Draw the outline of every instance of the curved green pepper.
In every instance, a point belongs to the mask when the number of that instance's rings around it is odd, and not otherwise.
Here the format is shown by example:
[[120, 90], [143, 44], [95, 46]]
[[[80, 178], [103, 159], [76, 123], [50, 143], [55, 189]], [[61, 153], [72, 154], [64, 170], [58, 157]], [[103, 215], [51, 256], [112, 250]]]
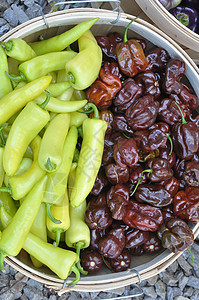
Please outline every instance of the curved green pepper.
[[23, 62], [31, 59], [35, 57], [36, 55], [36, 54], [32, 48], [23, 40], [19, 38], [14, 38], [10, 39], [6, 42], [1, 42], [1, 44], [5, 49], [5, 51], [8, 56], [13, 58], [21, 62]]
[[1, 98], [9, 93], [13, 90], [11, 82], [9, 78], [7, 77], [5, 72], [8, 72], [8, 62], [7, 57], [3, 48], [1, 46], [0, 48], [0, 98]]
[[102, 158], [104, 146], [104, 138], [107, 127], [107, 123], [102, 120], [93, 118], [93, 119], [88, 118], [84, 121], [82, 126], [83, 128], [83, 139], [78, 161], [75, 180], [70, 199], [71, 203], [71, 206], [76, 207], [80, 205], [86, 198], [92, 189], [99, 170], [101, 165]]
[[12, 117], [17, 111], [21, 109], [29, 102], [33, 100], [41, 94], [47, 87], [50, 83], [52, 78], [51, 76], [43, 76], [29, 83], [28, 83], [24, 86], [11, 92], [0, 99], [0, 125], [4, 123]]
[[13, 176], [16, 172], [27, 148], [30, 143], [47, 123], [49, 121], [50, 117], [49, 113], [43, 109], [41, 104], [41, 107], [33, 102], [29, 102], [21, 112], [15, 120], [11, 127], [6, 143], [3, 154], [3, 164], [5, 172], [9, 176]]
[[36, 184], [23, 201], [22, 203], [13, 217], [12, 220], [7, 227], [3, 230], [2, 235], [0, 242], [0, 269], [3, 270], [4, 268], [3, 263], [5, 256], [9, 255], [12, 256], [16, 256], [22, 248], [28, 234], [35, 219], [40, 207], [46, 182], [47, 180], [47, 176], [45, 176]]
[[31, 43], [29, 44], [36, 53], [37, 55], [41, 55], [47, 53], [57, 51], [61, 51], [63, 50], [78, 39], [81, 35], [91, 28], [96, 22], [99, 18], [96, 18], [91, 20], [83, 22], [77, 25], [61, 34], [51, 38], [42, 41]]
[[70, 81], [73, 88], [79, 90], [83, 90], [89, 87], [97, 78], [99, 74], [102, 62], [102, 51], [97, 42], [91, 31], [88, 31], [82, 35], [78, 40], [79, 52], [76, 56], [66, 63], [65, 67], [67, 75], [68, 80]]
[[14, 202], [9, 193], [1, 192], [0, 193], [0, 207], [4, 207], [8, 214], [9, 213], [13, 217], [17, 210], [17, 208]]
[[79, 127], [83, 124], [84, 120], [85, 120], [89, 117], [84, 113], [78, 112], [71, 112], [70, 115], [70, 127], [73, 126]]
[[48, 86], [46, 90], [49, 92], [52, 97], [57, 97], [63, 93], [71, 88], [71, 86], [70, 82], [66, 81], [64, 82], [52, 83]]
[[50, 122], [47, 127], [42, 139], [40, 148], [39, 153], [38, 160], [40, 167], [44, 170], [48, 172], [52, 172], [58, 169], [62, 161], [62, 156], [64, 145], [65, 140], [68, 132], [70, 121], [70, 115], [66, 113], [64, 114], [59, 114], [54, 117]]
[[40, 167], [38, 162], [38, 158], [41, 142], [41, 138], [37, 135], [33, 140], [30, 145], [31, 148], [33, 152], [33, 161], [30, 167], [27, 171], [22, 173], [24, 174], [17, 174], [17, 173], [12, 177], [9, 178], [8, 181], [11, 188], [12, 194], [12, 196], [14, 200], [18, 200], [22, 198], [32, 189], [36, 182], [40, 180], [45, 174], [45, 171]]

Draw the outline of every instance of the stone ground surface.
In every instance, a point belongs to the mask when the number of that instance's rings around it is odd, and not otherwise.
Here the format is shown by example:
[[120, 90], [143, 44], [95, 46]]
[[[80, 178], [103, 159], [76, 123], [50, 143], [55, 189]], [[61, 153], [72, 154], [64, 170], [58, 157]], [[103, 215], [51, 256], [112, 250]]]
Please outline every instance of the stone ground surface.
[[[157, 300], [199, 300], [199, 239], [197, 239], [191, 249], [194, 260], [194, 265], [192, 265], [192, 260], [189, 252], [185, 251], [177, 261], [176, 261], [164, 271], [158, 275], [142, 282], [140, 285], [143, 291], [143, 296], [132, 298], [138, 300], [148, 300], [152, 299]], [[125, 295], [130, 295], [137, 291], [133, 285], [106, 292], [94, 292], [90, 293], [80, 292], [70, 292], [59, 297], [54, 291], [47, 288], [42, 284], [28, 278], [7, 265], [5, 265], [6, 271], [5, 273], [0, 272], [0, 300], [12, 300], [16, 299], [27, 300], [38, 300], [43, 299], [58, 300], [67, 299], [71, 300], [90, 299], [107, 299], [121, 297], [124, 299]], [[0, 0], [0, 36], [1, 36], [16, 26], [33, 18], [41, 15], [42, 10], [49, 11], [51, 1], [47, 0]], [[89, 6], [89, 4], [77, 4], [73, 5], [61, 5], [60, 9], [75, 7]]]

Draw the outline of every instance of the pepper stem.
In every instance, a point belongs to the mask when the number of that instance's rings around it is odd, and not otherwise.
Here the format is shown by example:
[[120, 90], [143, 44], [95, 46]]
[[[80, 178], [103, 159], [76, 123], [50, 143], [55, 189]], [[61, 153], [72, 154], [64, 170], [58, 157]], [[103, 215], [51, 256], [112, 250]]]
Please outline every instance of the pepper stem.
[[7, 41], [9, 42], [1, 42], [3, 41], [0, 42], [1, 46], [4, 46], [6, 51], [8, 52], [12, 50], [14, 44], [12, 40]]
[[75, 84], [76, 81], [74, 75], [73, 76], [72, 72], [68, 72], [67, 75], [68, 80], [72, 83]]
[[127, 26], [125, 30], [123, 41], [125, 44], [128, 40], [127, 37], [127, 33], [128, 29], [133, 22], [140, 17], [137, 17], [133, 19]]
[[3, 132], [2, 132], [5, 127], [7, 127], [7, 123], [6, 125], [5, 123], [1, 125], [0, 128], [0, 137], [2, 142], [2, 146], [4, 147], [6, 143], [6, 142]]
[[188, 246], [187, 250], [189, 251], [192, 261], [192, 265], [194, 265], [194, 258], [191, 250]]
[[55, 170], [57, 165], [55, 163], [51, 162], [50, 157], [49, 159], [48, 157], [47, 162], [45, 165], [45, 169], [46, 167], [47, 171], [51, 171]]
[[7, 187], [0, 187], [0, 192], [5, 192], [10, 194], [12, 198], [12, 189], [9, 183]]
[[187, 14], [183, 13], [178, 13], [176, 16], [177, 20], [181, 22], [184, 26], [188, 26], [189, 24], [189, 16]]
[[143, 178], [143, 173], [147, 172], [151, 173], [154, 171], [151, 169], [145, 169], [147, 170], [143, 170], [141, 173], [141, 178], [138, 178], [137, 183], [133, 191], [130, 195], [131, 196], [133, 196], [139, 185], [142, 181], [144, 177]]
[[96, 108], [95, 104], [91, 103], [87, 103], [84, 108], [86, 108], [84, 109], [92, 108], [92, 110], [94, 113], [94, 117], [95, 119], [99, 119], [99, 113], [97, 107]]
[[182, 124], [186, 124], [187, 123], [185, 119], [181, 109], [179, 105], [174, 101], [172, 102], [175, 103], [175, 104], [178, 108], [181, 114], [182, 118]]
[[7, 77], [14, 81], [14, 82], [27, 81], [27, 79], [23, 73], [21, 72], [19, 76], [10, 75], [6, 70], [5, 74], [6, 72]]
[[167, 137], [170, 143], [171, 148], [170, 151], [169, 155], [171, 155], [173, 151], [173, 143], [170, 135], [168, 134], [167, 133]]
[[64, 230], [60, 228], [55, 228], [57, 229], [53, 229], [52, 232], [56, 234], [56, 239], [53, 244], [55, 247], [58, 247], [60, 242], [61, 233], [65, 231]]
[[46, 203], [46, 209], [47, 215], [52, 222], [56, 224], [60, 224], [61, 222], [62, 221], [58, 220], [52, 216], [50, 209], [50, 208], [52, 204], [53, 203]]
[[122, 132], [123, 136], [127, 139], [130, 139], [129, 135], [128, 137], [124, 132]]
[[81, 274], [82, 273], [83, 275], [87, 275], [88, 273], [89, 272], [85, 271], [81, 265], [80, 260], [80, 250], [85, 247], [85, 243], [80, 241], [81, 242], [78, 242], [75, 244], [76, 252], [79, 257], [79, 260], [76, 264], [77, 267]]
[[45, 107], [48, 103], [50, 99], [50, 93], [47, 91], [45, 91], [47, 95], [45, 101], [40, 104], [36, 104], [41, 108], [44, 109]]
[[73, 265], [70, 270], [70, 271], [75, 273], [76, 277], [74, 281], [68, 285], [68, 287], [72, 287], [79, 282], [80, 277], [80, 273], [78, 269], [75, 265]]
[[103, 255], [102, 254], [102, 258], [104, 263], [107, 267], [109, 270], [113, 271], [110, 265], [105, 259]]
[[0, 269], [1, 271], [5, 271], [4, 262], [4, 260], [7, 255], [4, 251], [1, 250], [0, 253]]

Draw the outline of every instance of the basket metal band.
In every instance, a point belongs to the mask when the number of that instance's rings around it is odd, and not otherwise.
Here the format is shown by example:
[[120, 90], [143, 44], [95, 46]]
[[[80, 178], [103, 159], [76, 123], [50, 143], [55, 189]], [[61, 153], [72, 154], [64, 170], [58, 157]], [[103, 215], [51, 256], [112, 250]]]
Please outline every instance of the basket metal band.
[[[64, 4], [69, 4], [86, 3], [93, 3], [110, 2], [115, 3], [117, 4], [115, 8], [112, 10], [118, 12], [116, 20], [115, 20], [109, 23], [114, 24], [115, 24], [119, 21], [121, 12], [120, 9], [120, 0], [68, 0], [70, 1], [66, 1], [58, 2], [53, 4], [50, 11], [48, 12], [51, 13], [56, 5], [57, 6]], [[46, 19], [45, 14], [45, 8], [42, 12], [42, 16], [44, 20], [46, 27], [49, 28], [49, 26]]]

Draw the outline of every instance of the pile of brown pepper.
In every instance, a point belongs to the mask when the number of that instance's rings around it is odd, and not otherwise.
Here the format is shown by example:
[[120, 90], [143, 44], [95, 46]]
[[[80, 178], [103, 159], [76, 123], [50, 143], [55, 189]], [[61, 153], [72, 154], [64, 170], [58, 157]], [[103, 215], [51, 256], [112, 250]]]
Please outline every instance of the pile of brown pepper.
[[114, 272], [124, 271], [130, 267], [131, 259], [136, 255], [141, 255], [146, 252], [155, 253], [164, 248], [176, 253], [184, 250], [193, 244], [194, 236], [188, 225], [188, 221], [195, 223], [199, 221], [199, 116], [197, 115], [198, 99], [190, 88], [183, 83], [186, 67], [184, 62], [176, 58], [171, 58], [165, 49], [159, 48], [147, 51], [146, 41], [136, 39], [124, 40], [119, 33], [115, 32], [105, 36], [95, 37], [103, 52], [103, 64], [98, 78], [86, 92], [89, 102], [94, 103], [100, 111], [100, 118], [108, 123], [102, 164], [94, 186], [88, 198], [89, 204], [85, 215], [86, 221], [91, 231], [91, 242], [90, 247], [82, 252], [81, 262], [84, 269], [90, 272], [95, 272], [101, 269], [103, 262]]

